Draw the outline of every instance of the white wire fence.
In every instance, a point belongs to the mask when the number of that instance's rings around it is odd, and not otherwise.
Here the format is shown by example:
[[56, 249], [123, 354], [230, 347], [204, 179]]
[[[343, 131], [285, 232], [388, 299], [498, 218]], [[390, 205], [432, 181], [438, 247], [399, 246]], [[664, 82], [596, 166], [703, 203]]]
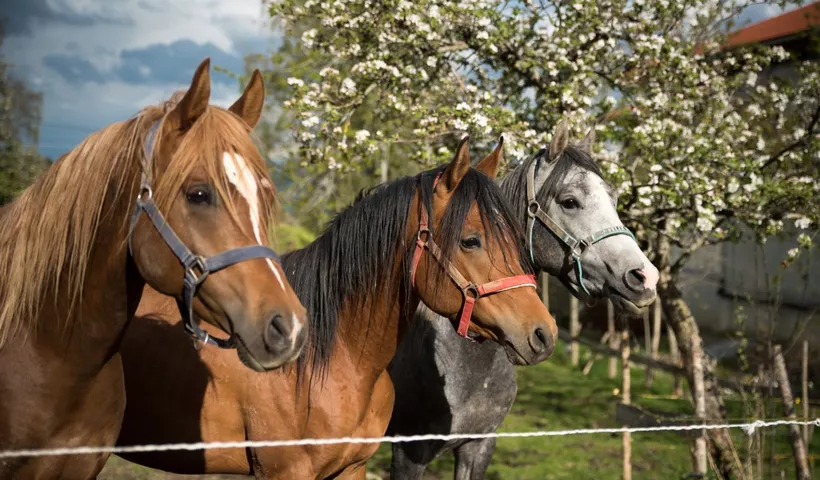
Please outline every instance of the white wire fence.
[[63, 448], [13, 450], [0, 451], [0, 459], [20, 457], [34, 457], [110, 453], [116, 454], [122, 453], [169, 451], [184, 451], [241, 448], [272, 448], [302, 446], [317, 446], [343, 444], [363, 444], [411, 442], [437, 440], [442, 441], [486, 439], [550, 437], [598, 434], [646, 433], [653, 432], [712, 430], [721, 429], [741, 429], [748, 435], [752, 435], [756, 429], [794, 425], [800, 426], [809, 425], [820, 427], [820, 417], [812, 420], [758, 420], [746, 423], [709, 424], [668, 426], [607, 428], [520, 432], [505, 432], [454, 434], [430, 434], [409, 436], [359, 437], [315, 438], [284, 440], [180, 443], [135, 445], [131, 446], [90, 446]]

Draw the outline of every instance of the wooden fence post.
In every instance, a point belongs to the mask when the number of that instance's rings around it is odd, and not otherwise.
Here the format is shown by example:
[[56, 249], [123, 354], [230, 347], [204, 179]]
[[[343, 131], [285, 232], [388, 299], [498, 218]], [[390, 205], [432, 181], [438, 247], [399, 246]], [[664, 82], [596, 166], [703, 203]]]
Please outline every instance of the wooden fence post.
[[[697, 421], [701, 423], [705, 422], [705, 391], [703, 367], [703, 357], [704, 353], [700, 342], [694, 342], [691, 354], [692, 354], [693, 395], [695, 402], [695, 414]], [[707, 471], [707, 452], [706, 433], [704, 429], [696, 432], [694, 459], [695, 474], [701, 478], [705, 478]]]
[[[659, 351], [662, 326], [662, 313], [660, 300], [656, 298], [655, 302], [652, 305], [652, 314], [653, 318], [652, 327], [652, 338], [650, 355], [652, 359], [657, 359], [659, 355]], [[647, 368], [646, 373], [646, 384], [647, 388], [651, 387], [653, 382], [653, 371], [651, 368]]]
[[[667, 338], [672, 362], [677, 365], [680, 365], [680, 352], [675, 334], [671, 327], [667, 326]], [[674, 374], [674, 380], [673, 395], [678, 396], [682, 395], [681, 380], [680, 375]]]
[[571, 365], [576, 368], [579, 364], [579, 344], [576, 338], [580, 335], [581, 327], [579, 319], [579, 300], [573, 295], [571, 295], [569, 303], [570, 317], [569, 331], [572, 339], [570, 345], [571, 361]]
[[[794, 406], [794, 401], [783, 355], [781, 345], [777, 344], [774, 347], [774, 376], [779, 385], [783, 402], [784, 413], [787, 419], [793, 420], [796, 418]], [[811, 476], [808, 465], [806, 446], [803, 442], [799, 428], [795, 425], [790, 425], [789, 428], [793, 451], [795, 459], [796, 478], [800, 480], [810, 480]]]
[[[756, 458], [757, 472], [759, 477], [762, 478], [763, 472], [763, 464], [764, 438], [763, 429], [756, 429], [754, 433], [756, 438], [757, 445], [756, 454]], [[765, 407], [762, 396], [762, 388], [756, 387], [755, 392], [755, 419], [760, 419], [765, 418]], [[763, 364], [758, 364], [758, 378], [760, 383], [763, 384], [765, 371]]]
[[541, 298], [543, 303], [549, 312], [550, 305], [549, 294], [549, 274], [541, 271], [540, 276]]
[[[802, 400], [803, 420], [809, 420], [809, 405], [808, 382], [808, 363], [809, 347], [808, 340], [803, 340], [802, 359], [802, 373], [801, 378], [802, 382]], [[810, 443], [809, 425], [803, 425], [803, 437], [805, 445], [808, 447]]]
[[[609, 299], [606, 300], [607, 312], [607, 331], [609, 348], [615, 350], [619, 350], [619, 339], [616, 333], [614, 315], [614, 307]], [[614, 356], [610, 356], [608, 366], [608, 378], [612, 379], [616, 378], [617, 372], [617, 360]]]
[[[631, 405], [631, 381], [630, 358], [629, 323], [625, 317], [622, 322], [623, 324], [620, 343], [621, 347], [622, 379], [622, 403], [625, 405]], [[623, 433], [623, 480], [631, 480], [632, 476], [631, 461], [631, 433], [627, 431]]]

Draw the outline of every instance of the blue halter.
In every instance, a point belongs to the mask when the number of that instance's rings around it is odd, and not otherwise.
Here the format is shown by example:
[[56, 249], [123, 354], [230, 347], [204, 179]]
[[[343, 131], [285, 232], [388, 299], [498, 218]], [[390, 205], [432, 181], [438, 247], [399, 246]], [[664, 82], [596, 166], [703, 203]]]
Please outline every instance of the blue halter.
[[[593, 297], [584, 284], [583, 275], [582, 257], [589, 247], [607, 238], [618, 235], [626, 235], [637, 242], [633, 233], [624, 226], [618, 226], [608, 227], [597, 231], [588, 236], [581, 239], [577, 239], [562, 228], [542, 209], [536, 198], [535, 185], [535, 175], [542, 156], [537, 156], [531, 163], [527, 173], [527, 193], [528, 199], [527, 212], [528, 218], [527, 222], [528, 244], [531, 260], [534, 261], [533, 254], [533, 231], [536, 218], [568, 248], [568, 254], [571, 258], [577, 273], [578, 281], [578, 287], [589, 297]], [[572, 293], [579, 297], [577, 287], [566, 281]]]

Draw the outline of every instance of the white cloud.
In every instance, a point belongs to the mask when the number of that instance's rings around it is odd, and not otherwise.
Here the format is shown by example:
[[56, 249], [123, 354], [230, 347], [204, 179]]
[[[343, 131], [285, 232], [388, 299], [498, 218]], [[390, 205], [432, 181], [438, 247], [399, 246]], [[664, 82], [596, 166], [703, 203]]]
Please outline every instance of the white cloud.
[[[260, 51], [275, 35], [261, 0], [188, 0], [184, 1], [151, 0], [41, 0], [54, 15], [21, 19], [29, 23], [29, 32], [6, 37], [2, 46], [5, 59], [14, 66], [15, 72], [44, 94], [43, 130], [40, 141], [48, 155], [54, 157], [57, 151], [67, 151], [86, 135], [112, 122], [127, 118], [146, 105], [160, 102], [188, 84], [148, 82], [141, 84], [133, 79], [128, 83], [110, 74], [123, 64], [121, 53], [126, 50], [139, 50], [154, 45], [168, 45], [185, 39], [200, 45], [209, 44], [237, 58]], [[54, 54], [75, 56], [89, 62], [104, 77], [102, 81], [69, 82], [43, 63], [44, 58]], [[223, 82], [212, 82], [212, 103], [222, 106], [229, 106], [239, 94], [238, 85], [212, 70], [212, 79], [220, 78]], [[180, 72], [192, 72], [203, 58], [179, 58]], [[151, 67], [139, 66], [136, 72], [147, 78], [152, 74]], [[60, 21], [65, 18], [80, 19], [84, 21]]]

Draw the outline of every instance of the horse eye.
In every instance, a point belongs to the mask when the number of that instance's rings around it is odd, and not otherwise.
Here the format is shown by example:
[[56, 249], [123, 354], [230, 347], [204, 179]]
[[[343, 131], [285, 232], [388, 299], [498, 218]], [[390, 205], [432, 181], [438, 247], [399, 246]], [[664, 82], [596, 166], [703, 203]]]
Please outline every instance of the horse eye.
[[579, 208], [579, 203], [573, 198], [567, 198], [563, 200], [560, 203], [563, 208], [568, 210], [573, 209]]
[[212, 195], [209, 187], [203, 186], [197, 186], [189, 190], [186, 194], [186, 198], [189, 203], [195, 205], [203, 205], [210, 204], [211, 202]]
[[471, 249], [475, 249], [481, 247], [481, 240], [477, 237], [468, 237], [461, 240], [461, 244], [462, 248], [470, 250]]

